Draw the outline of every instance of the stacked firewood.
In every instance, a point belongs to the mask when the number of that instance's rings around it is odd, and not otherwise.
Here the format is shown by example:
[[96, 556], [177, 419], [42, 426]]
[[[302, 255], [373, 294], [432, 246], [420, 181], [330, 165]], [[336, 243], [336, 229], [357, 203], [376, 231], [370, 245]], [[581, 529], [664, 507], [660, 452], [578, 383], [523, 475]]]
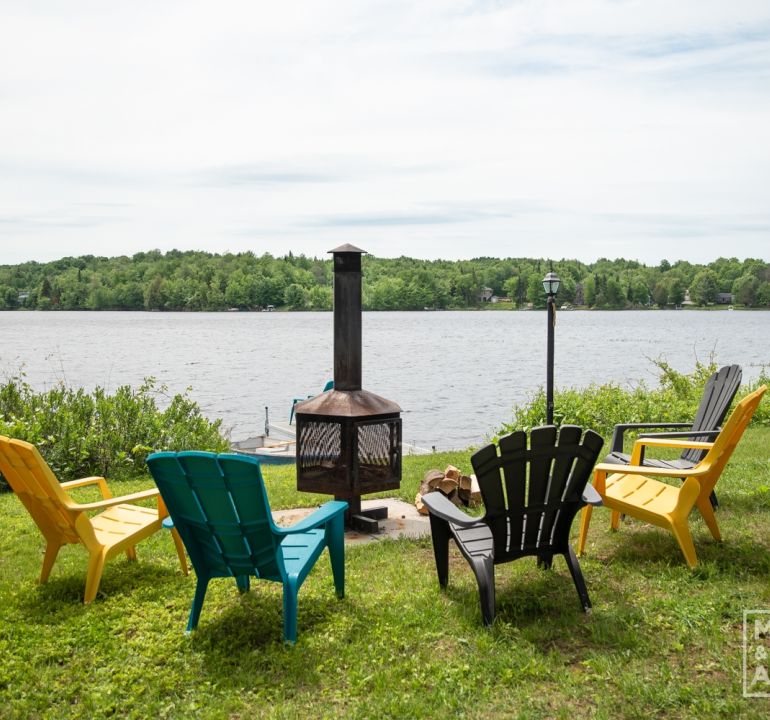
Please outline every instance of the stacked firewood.
[[436, 469], [429, 470], [425, 475], [415, 499], [415, 505], [419, 513], [423, 515], [428, 515], [428, 510], [422, 502], [422, 497], [429, 492], [437, 491], [441, 492], [457, 506], [475, 507], [481, 504], [481, 493], [475, 475], [466, 476], [456, 467], [449, 465], [443, 472]]

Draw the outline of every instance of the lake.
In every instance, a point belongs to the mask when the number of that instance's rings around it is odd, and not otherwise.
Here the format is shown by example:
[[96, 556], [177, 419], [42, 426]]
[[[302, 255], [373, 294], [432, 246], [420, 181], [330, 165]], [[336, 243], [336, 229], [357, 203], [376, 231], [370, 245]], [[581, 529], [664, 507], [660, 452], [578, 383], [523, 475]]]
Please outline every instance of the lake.
[[[208, 418], [220, 418], [236, 440], [262, 431], [267, 406], [272, 420], [287, 421], [292, 397], [318, 392], [332, 375], [332, 313], [184, 313], [76, 312], [1, 312], [0, 372], [6, 377], [23, 369], [30, 385], [40, 390], [62, 381], [73, 387], [114, 389], [123, 384], [137, 385], [151, 375], [175, 394], [188, 388]], [[424, 448], [451, 449], [476, 445], [511, 415], [511, 410], [545, 382], [546, 311], [363, 313], [363, 387], [402, 405], [404, 441]], [[592, 383], [657, 384], [657, 372], [649, 358], [663, 358], [679, 371], [691, 372], [697, 359], [707, 363], [712, 353], [718, 364], [740, 363], [746, 380], [756, 379], [763, 363], [770, 364], [770, 312], [642, 311], [559, 311], [555, 337], [555, 386], [582, 387]]]

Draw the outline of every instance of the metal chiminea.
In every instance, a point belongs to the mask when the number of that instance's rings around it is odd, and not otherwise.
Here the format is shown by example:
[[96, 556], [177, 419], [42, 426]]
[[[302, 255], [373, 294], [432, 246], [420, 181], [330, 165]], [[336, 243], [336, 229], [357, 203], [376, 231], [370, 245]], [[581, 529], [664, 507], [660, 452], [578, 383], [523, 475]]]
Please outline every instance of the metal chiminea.
[[346, 518], [348, 525], [374, 532], [378, 530], [377, 520], [387, 517], [387, 509], [379, 508], [361, 513], [361, 495], [399, 488], [402, 469], [401, 409], [397, 404], [361, 388], [362, 366], [362, 343], [361, 256], [365, 251], [347, 244], [331, 251], [334, 265], [334, 388], [296, 405], [296, 438], [297, 488], [301, 491], [333, 494], [336, 498], [348, 501], [350, 508]]

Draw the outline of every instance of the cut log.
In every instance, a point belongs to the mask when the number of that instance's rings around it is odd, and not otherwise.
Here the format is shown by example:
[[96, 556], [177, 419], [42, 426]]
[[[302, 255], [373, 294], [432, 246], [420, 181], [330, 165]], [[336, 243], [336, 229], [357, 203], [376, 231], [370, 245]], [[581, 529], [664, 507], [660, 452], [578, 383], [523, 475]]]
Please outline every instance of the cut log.
[[468, 506], [470, 501], [471, 481], [470, 477], [464, 475], [459, 478], [458, 495], [464, 506]]
[[482, 496], [478, 482], [478, 481], [474, 473], [470, 477], [471, 485], [469, 499], [469, 505], [472, 507], [476, 507], [482, 504]]
[[415, 500], [415, 505], [417, 510], [420, 515], [429, 515], [429, 511], [422, 501], [422, 493], [417, 493]]
[[452, 478], [446, 477], [438, 484], [438, 489], [443, 493], [448, 496], [452, 493], [456, 491], [458, 487], [458, 482]]
[[451, 465], [448, 465], [445, 470], [444, 473], [445, 476], [454, 480], [459, 481], [462, 475], [461, 471], [457, 468]]
[[433, 469], [428, 471], [425, 475], [423, 480], [423, 484], [427, 484], [431, 489], [435, 489], [444, 478], [444, 473], [437, 469]]

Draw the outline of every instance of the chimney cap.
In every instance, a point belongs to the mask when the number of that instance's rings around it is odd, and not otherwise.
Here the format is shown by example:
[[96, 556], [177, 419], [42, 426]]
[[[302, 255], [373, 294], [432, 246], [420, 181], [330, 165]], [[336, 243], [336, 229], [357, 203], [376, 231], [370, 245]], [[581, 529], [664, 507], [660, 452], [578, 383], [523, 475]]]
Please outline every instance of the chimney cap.
[[328, 253], [335, 253], [333, 254], [342, 253], [349, 253], [368, 254], [367, 251], [361, 249], [354, 246], [350, 244], [344, 244], [332, 250], [328, 251]]

